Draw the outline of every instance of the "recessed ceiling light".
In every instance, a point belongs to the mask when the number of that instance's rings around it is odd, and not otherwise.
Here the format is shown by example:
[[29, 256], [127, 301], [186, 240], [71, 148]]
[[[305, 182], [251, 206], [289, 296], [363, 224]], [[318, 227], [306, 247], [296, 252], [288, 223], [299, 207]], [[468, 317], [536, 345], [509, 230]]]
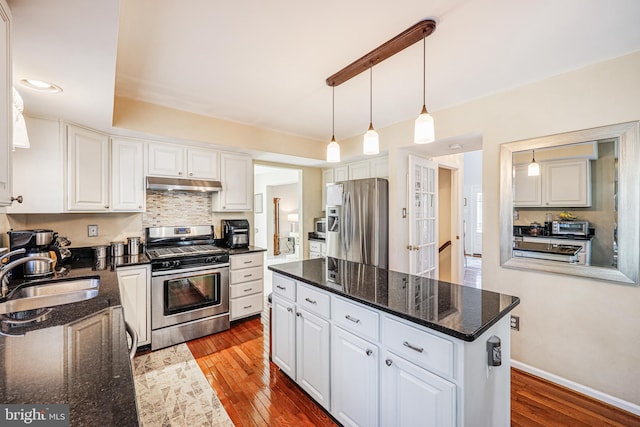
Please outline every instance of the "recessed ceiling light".
[[457, 150], [462, 148], [462, 146], [461, 144], [453, 143], [455, 144], [450, 144], [449, 147], [451, 150]]
[[22, 79], [20, 82], [22, 85], [33, 90], [41, 91], [42, 92], [55, 93], [62, 92], [62, 88], [54, 84], [47, 82], [35, 79]]

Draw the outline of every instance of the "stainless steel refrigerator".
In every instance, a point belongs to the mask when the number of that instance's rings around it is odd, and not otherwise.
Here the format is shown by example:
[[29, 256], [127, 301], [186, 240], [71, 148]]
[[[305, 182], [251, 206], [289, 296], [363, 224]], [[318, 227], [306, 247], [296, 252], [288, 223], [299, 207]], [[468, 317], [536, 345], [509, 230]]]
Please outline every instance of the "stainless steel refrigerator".
[[384, 268], [388, 268], [388, 180], [381, 178], [372, 178], [338, 182], [327, 186], [327, 205], [326, 209], [327, 225], [326, 239], [327, 247], [327, 256]]

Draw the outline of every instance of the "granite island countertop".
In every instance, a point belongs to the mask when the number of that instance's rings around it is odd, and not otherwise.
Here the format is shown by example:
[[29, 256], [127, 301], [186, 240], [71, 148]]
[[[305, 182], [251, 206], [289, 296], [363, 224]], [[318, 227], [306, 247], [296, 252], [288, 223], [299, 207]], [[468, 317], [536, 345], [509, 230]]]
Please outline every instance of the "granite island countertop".
[[[41, 321], [24, 325], [14, 325], [4, 322], [0, 322], [0, 352], [3, 356], [0, 365], [0, 373], [3, 385], [0, 389], [0, 402], [7, 404], [70, 404], [70, 425], [138, 425], [137, 409], [131, 364], [128, 356], [127, 339], [115, 267], [146, 264], [150, 260], [143, 254], [133, 257], [108, 258], [104, 261], [95, 262], [89, 250], [74, 251], [73, 260], [63, 265], [67, 270], [62, 274], [57, 274], [52, 278], [73, 277], [100, 277], [99, 295], [89, 300], [54, 307]], [[12, 281], [11, 288], [19, 285], [24, 281]]]
[[268, 266], [269, 270], [408, 320], [415, 323], [465, 341], [473, 341], [517, 306], [520, 301], [518, 297], [440, 281], [332, 258], [320, 258]]

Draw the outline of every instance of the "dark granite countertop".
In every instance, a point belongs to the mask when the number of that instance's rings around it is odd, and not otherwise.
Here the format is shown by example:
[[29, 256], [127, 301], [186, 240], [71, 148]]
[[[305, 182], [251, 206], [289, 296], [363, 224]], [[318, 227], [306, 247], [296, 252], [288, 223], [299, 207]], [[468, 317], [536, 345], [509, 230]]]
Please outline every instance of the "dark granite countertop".
[[388, 270], [332, 258], [320, 258], [270, 266], [270, 270], [297, 280], [403, 318], [415, 323], [465, 341], [474, 341], [484, 332], [518, 305], [520, 301], [517, 297]]
[[309, 232], [308, 235], [308, 240], [312, 240], [324, 242], [326, 241], [325, 237], [321, 237], [319, 236], [314, 232]]
[[229, 253], [229, 255], [237, 255], [256, 252], [264, 252], [267, 250], [264, 248], [254, 246], [250, 246], [246, 248], [234, 248], [236, 249], [230, 248], [228, 249]]
[[[137, 411], [131, 364], [128, 355], [127, 340], [116, 272], [116, 267], [148, 264], [148, 258], [142, 254], [135, 257], [108, 258], [104, 261], [95, 262], [90, 248], [72, 249], [73, 255], [69, 263], [64, 264], [65, 272], [55, 274], [53, 278], [98, 276], [100, 280], [99, 292], [95, 298], [75, 303], [51, 307], [51, 312], [40, 321], [24, 325], [16, 325], [0, 322], [0, 352], [3, 356], [0, 365], [1, 382], [0, 399], [1, 403], [26, 404], [69, 404], [71, 425], [138, 425]], [[22, 279], [10, 282], [10, 287], [27, 286]]]

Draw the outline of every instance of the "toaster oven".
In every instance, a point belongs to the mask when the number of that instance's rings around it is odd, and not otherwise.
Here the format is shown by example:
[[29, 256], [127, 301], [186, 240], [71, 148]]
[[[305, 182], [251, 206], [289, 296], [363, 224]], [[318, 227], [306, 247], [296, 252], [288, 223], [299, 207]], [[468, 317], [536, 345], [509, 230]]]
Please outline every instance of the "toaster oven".
[[584, 236], [588, 236], [589, 232], [589, 221], [552, 221], [552, 235], [569, 235]]

